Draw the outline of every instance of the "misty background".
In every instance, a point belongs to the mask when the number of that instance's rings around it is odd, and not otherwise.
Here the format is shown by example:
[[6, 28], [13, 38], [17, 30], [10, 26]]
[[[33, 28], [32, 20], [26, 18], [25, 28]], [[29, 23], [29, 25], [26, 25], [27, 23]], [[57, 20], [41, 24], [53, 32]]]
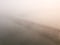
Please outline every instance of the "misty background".
[[[13, 17], [17, 19], [22, 19], [34, 22], [39, 23], [39, 24], [48, 26], [60, 29], [60, 0], [0, 0], [0, 16], [5, 16], [9, 17], [9, 16]], [[1, 21], [1, 17], [0, 19]]]

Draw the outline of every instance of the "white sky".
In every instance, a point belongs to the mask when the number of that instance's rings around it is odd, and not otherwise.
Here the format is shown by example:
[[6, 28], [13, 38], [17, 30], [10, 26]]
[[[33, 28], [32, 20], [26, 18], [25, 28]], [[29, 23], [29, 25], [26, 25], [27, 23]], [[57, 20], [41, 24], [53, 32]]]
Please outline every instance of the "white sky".
[[31, 21], [34, 21], [41, 24], [50, 26], [58, 28], [60, 28], [60, 0], [0, 0], [0, 14], [5, 14], [3, 15], [7, 14], [10, 15], [11, 13], [12, 16], [24, 19]]

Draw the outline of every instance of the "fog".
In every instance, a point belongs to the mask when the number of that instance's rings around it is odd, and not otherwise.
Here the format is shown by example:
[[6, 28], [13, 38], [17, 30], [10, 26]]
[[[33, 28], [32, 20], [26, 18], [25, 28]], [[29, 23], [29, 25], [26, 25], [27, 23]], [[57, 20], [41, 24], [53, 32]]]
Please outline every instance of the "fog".
[[0, 0], [0, 45], [60, 45], [60, 1], [58, 0]]
[[52, 27], [59, 28], [60, 30], [60, 0], [0, 0], [0, 14], [6, 15], [4, 14], [12, 16], [23, 19], [36, 22], [40, 24], [46, 25]]

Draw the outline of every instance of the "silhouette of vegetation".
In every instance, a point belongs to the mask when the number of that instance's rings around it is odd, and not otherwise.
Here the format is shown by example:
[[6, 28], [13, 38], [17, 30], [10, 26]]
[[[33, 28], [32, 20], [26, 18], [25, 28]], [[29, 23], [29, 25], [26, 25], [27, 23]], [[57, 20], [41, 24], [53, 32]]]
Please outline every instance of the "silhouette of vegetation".
[[[2, 22], [1, 20], [0, 26], [1, 24], [0, 31], [0, 45], [60, 45], [60, 41], [59, 34], [60, 33], [59, 29], [57, 29], [49, 27], [42, 25], [32, 22], [31, 22], [24, 20], [13, 18], [12, 17], [10, 18], [5, 19], [5, 22], [4, 19]], [[3, 24], [2, 25], [2, 23], [3, 23]]]

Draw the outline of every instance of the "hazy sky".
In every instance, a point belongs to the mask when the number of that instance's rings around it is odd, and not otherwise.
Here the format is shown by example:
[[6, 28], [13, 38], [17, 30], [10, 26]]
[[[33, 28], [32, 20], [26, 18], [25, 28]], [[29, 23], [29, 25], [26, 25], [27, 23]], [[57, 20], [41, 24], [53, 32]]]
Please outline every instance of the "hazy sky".
[[6, 15], [10, 15], [15, 17], [25, 19], [30, 21], [34, 21], [38, 23], [46, 25], [51, 26], [58, 28], [60, 28], [60, 0], [0, 0], [0, 14]]

